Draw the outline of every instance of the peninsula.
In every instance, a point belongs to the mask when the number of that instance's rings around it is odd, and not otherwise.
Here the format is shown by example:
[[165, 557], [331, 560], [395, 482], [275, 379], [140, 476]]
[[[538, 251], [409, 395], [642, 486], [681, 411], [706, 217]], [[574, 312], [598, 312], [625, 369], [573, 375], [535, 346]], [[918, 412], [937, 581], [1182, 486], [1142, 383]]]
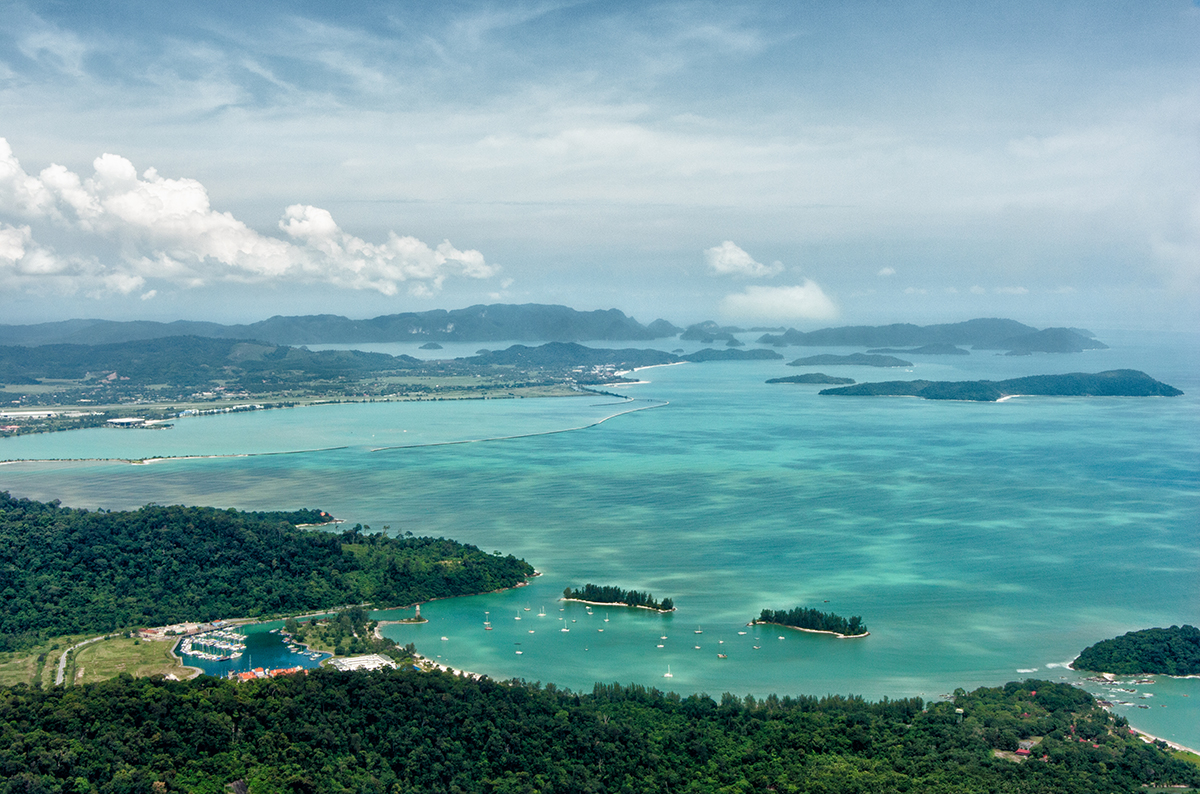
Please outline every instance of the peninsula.
[[934, 400], [995, 401], [1014, 396], [1130, 396], [1134, 397], [1157, 396], [1171, 397], [1182, 395], [1182, 391], [1156, 380], [1143, 372], [1135, 370], [1111, 370], [1093, 374], [1083, 373], [1032, 376], [999, 381], [930, 381], [924, 380], [863, 383], [820, 391], [819, 395], [852, 396], [914, 396]]
[[834, 613], [827, 613], [805, 607], [797, 607], [791, 610], [779, 611], [763, 609], [759, 617], [748, 625], [777, 625], [809, 632], [829, 634], [841, 638], [864, 637], [870, 633], [859, 615], [846, 619]]
[[564, 588], [563, 601], [575, 601], [589, 604], [636, 607], [666, 613], [676, 611], [672, 598], [665, 598], [660, 601], [654, 599], [651, 593], [624, 589], [612, 586], [601, 586], [589, 583], [578, 589]]
[[1112, 639], [1104, 640], [1086, 648], [1072, 664], [1074, 669], [1126, 675], [1133, 674], [1160, 674], [1176, 676], [1200, 676], [1200, 628], [1186, 624], [1167, 628], [1153, 628], [1130, 632]]

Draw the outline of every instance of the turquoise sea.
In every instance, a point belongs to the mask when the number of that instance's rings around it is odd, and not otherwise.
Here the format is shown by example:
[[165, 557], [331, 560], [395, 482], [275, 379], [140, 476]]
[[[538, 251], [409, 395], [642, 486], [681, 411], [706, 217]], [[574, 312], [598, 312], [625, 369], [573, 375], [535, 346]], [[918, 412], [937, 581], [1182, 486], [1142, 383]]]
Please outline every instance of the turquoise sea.
[[[636, 682], [686, 693], [856, 693], [872, 698], [941, 694], [1028, 677], [1080, 680], [1066, 665], [1084, 646], [1133, 629], [1200, 622], [1200, 335], [1099, 331], [1111, 349], [1074, 355], [917, 357], [906, 371], [836, 366], [821, 371], [862, 380], [1004, 378], [1030, 374], [1135, 368], [1186, 391], [1178, 398], [1022, 398], [983, 404], [892, 398], [820, 398], [819, 386], [765, 385], [765, 379], [799, 372], [780, 361], [690, 364], [642, 370], [643, 385], [611, 389], [634, 398], [633, 404], [608, 397], [343, 405], [184, 419], [163, 431], [97, 430], [0, 440], [0, 459], [59, 460], [0, 464], [0, 489], [81, 507], [132, 508], [151, 502], [202, 504], [249, 509], [322, 508], [354, 524], [453, 538], [526, 558], [542, 573], [527, 588], [428, 604], [421, 609], [429, 624], [387, 627], [387, 634], [454, 668], [590, 690], [594, 681]], [[1092, 691], [1130, 703], [1115, 709], [1148, 732], [1200, 748], [1200, 679], [1158, 679], [1122, 694], [1088, 683]], [[872, 636], [856, 641], [745, 626], [763, 608], [784, 609], [799, 605], [864, 617]], [[590, 582], [620, 585], [674, 598], [679, 611], [672, 615], [559, 603], [562, 588]], [[399, 344], [370, 347], [426, 357], [471, 354], [479, 343], [430, 352]], [[237, 455], [134, 464], [82, 458], [139, 458], [184, 455]], [[848, 349], [785, 348], [786, 359]], [[659, 350], [699, 345], [660, 339]]]

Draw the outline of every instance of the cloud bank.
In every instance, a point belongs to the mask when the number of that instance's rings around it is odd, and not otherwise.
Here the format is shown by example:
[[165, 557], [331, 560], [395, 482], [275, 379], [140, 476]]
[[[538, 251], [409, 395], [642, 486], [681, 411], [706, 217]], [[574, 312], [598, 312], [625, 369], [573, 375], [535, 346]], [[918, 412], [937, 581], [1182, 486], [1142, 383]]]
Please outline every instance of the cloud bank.
[[745, 251], [731, 241], [724, 241], [721, 245], [704, 250], [704, 258], [710, 270], [719, 275], [731, 275], [752, 278], [774, 276], [783, 270], [783, 266], [779, 261], [768, 266], [756, 261]]
[[837, 318], [839, 312], [836, 306], [816, 283], [805, 278], [800, 285], [775, 287], [749, 286], [743, 292], [729, 295], [721, 301], [720, 310], [723, 316], [745, 320], [782, 321], [826, 320]]
[[[0, 287], [33, 292], [93, 295], [127, 294], [151, 287], [193, 288], [223, 282], [324, 284], [351, 290], [369, 290], [393, 296], [403, 288], [414, 295], [430, 295], [440, 290], [447, 277], [486, 279], [499, 273], [477, 250], [458, 250], [447, 240], [433, 248], [417, 238], [390, 233], [384, 243], [372, 244], [342, 230], [327, 210], [298, 204], [287, 207], [279, 226], [286, 238], [261, 234], [227, 212], [213, 210], [205, 186], [193, 179], [169, 179], [150, 167], [139, 176], [131, 161], [107, 152], [93, 161], [94, 174], [84, 179], [61, 165], [52, 164], [35, 176], [25, 172], [5, 139], [0, 138]], [[55, 242], [52, 246], [37, 239], [44, 233]], [[142, 294], [153, 298], [156, 288]]]

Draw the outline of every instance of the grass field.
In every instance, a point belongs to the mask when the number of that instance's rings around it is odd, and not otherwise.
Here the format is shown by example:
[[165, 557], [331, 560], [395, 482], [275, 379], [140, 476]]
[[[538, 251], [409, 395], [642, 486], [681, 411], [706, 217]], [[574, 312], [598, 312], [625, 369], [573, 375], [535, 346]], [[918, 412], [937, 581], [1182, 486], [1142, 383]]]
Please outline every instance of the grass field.
[[0, 653], [0, 686], [9, 686], [22, 683], [31, 685], [40, 680], [42, 685], [48, 687], [54, 684], [56, 667], [62, 651], [88, 635], [69, 635], [56, 638], [33, 648], [11, 653]]
[[194, 669], [185, 667], [172, 657], [170, 653], [173, 643], [169, 641], [146, 641], [119, 637], [98, 642], [80, 649], [76, 654], [73, 665], [73, 683], [80, 684], [101, 681], [125, 673], [138, 677], [160, 674], [165, 675], [171, 674], [181, 679], [189, 678], [197, 674]]

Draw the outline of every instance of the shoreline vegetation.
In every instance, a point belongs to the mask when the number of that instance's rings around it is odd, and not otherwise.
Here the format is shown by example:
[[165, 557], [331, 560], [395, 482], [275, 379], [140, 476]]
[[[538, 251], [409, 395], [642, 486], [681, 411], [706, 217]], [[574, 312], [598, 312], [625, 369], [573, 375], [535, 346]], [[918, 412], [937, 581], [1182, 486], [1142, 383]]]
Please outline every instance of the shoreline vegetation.
[[646, 609], [662, 613], [668, 613], [677, 611], [672, 598], [656, 600], [651, 593], [633, 590], [626, 590], [613, 586], [602, 586], [589, 583], [582, 588], [576, 589], [568, 587], [564, 589], [562, 600], [595, 605], [633, 607]]
[[1182, 626], [1173, 625], [1168, 628], [1153, 628], [1129, 632], [1121, 636], [1096, 643], [1083, 650], [1071, 665], [1072, 669], [1119, 675], [1157, 674], [1181, 677], [1200, 676], [1200, 631], [1197, 627], [1186, 624]]
[[752, 621], [748, 625], [771, 624], [816, 633], [822, 633], [834, 635], [840, 638], [854, 638], [868, 636], [867, 627], [860, 616], [853, 616], [848, 619], [833, 613], [827, 613], [814, 609], [799, 606], [787, 611], [763, 609], [758, 618]]
[[120, 632], [134, 627], [171, 625], [188, 621], [205, 622], [235, 614], [249, 618], [330, 610], [344, 604], [408, 605], [451, 596], [486, 593], [526, 582], [536, 571], [524, 559], [485, 553], [476, 547], [441, 538], [414, 537], [411, 532], [392, 537], [359, 524], [338, 533], [319, 528], [299, 529], [296, 524], [327, 524], [333, 517], [319, 510], [256, 513], [212, 508], [150, 505], [133, 511], [79, 510], [0, 494], [0, 558], [9, 592], [0, 617], [0, 651], [19, 650], [65, 634]]

